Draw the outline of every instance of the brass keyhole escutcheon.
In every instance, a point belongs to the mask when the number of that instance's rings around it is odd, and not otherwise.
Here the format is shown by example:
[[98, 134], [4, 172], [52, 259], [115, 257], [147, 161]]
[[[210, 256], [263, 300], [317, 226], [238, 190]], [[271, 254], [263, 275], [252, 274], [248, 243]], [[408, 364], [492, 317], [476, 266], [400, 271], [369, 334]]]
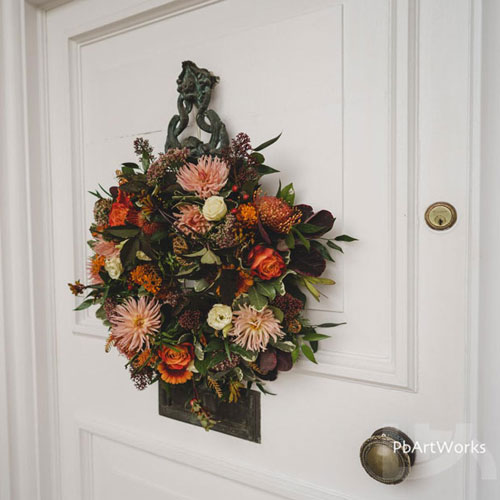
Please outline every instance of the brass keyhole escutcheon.
[[429, 227], [439, 231], [451, 228], [457, 220], [457, 213], [454, 207], [450, 204], [446, 202], [436, 202], [428, 207], [425, 213], [425, 220]]
[[407, 435], [398, 429], [391, 427], [385, 427], [375, 431], [362, 445], [360, 451], [360, 457], [361, 463], [366, 472], [375, 480], [384, 484], [393, 485], [398, 484], [406, 479], [415, 461], [414, 443]]

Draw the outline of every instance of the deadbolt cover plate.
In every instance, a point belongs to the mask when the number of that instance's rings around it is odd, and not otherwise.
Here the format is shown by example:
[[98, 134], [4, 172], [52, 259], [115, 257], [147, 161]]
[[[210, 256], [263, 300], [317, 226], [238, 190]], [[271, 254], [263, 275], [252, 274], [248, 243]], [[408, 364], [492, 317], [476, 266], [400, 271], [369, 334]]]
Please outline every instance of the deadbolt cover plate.
[[426, 222], [430, 228], [439, 231], [451, 228], [457, 220], [457, 213], [455, 208], [450, 203], [444, 202], [436, 202], [428, 207], [425, 213], [425, 218]]

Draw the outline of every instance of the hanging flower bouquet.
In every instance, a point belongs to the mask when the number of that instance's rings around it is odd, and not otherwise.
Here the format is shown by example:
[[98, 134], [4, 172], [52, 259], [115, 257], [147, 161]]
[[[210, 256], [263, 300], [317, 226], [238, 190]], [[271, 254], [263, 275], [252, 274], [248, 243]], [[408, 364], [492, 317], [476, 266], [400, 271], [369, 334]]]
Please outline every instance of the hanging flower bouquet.
[[354, 240], [346, 235], [324, 238], [336, 221], [328, 210], [314, 211], [309, 205], [295, 204], [295, 192], [292, 184], [279, 188], [274, 196], [263, 191], [260, 185], [261, 177], [278, 171], [266, 165], [261, 151], [275, 142], [279, 136], [252, 149], [248, 135], [240, 134], [216, 154], [201, 154], [198, 148], [171, 148], [155, 156], [147, 140], [139, 138], [133, 143], [141, 164], [124, 163], [117, 173], [117, 186], [95, 192], [94, 221], [90, 228], [92, 238], [88, 243], [93, 253], [88, 265], [90, 283], [86, 286], [78, 281], [69, 287], [76, 296], [88, 291], [87, 297], [75, 310], [81, 310], [97, 304], [96, 316], [110, 329], [107, 350], [114, 346], [127, 360], [127, 366], [137, 388], [142, 389], [158, 380], [185, 391], [186, 402], [207, 430], [215, 423], [198, 398], [198, 389], [210, 389], [223, 402], [237, 402], [241, 392], [254, 384], [266, 394], [264, 382], [275, 380], [279, 372], [290, 370], [302, 354], [314, 363], [319, 341], [327, 337], [315, 329], [337, 326], [331, 323], [312, 326], [303, 315], [307, 292], [319, 301], [318, 285], [333, 285], [334, 281], [321, 277], [328, 261], [333, 261], [329, 250], [342, 251], [337, 242]]

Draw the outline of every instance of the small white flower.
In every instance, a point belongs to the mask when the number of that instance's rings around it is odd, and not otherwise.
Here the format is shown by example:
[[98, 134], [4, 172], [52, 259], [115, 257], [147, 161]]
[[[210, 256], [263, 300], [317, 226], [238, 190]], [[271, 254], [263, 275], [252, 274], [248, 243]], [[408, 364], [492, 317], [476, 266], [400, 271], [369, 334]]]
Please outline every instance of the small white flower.
[[146, 253], [141, 250], [136, 251], [136, 255], [137, 259], [144, 261], [150, 261], [152, 260]]
[[227, 207], [225, 203], [224, 198], [220, 196], [211, 196], [206, 200], [202, 209], [202, 213], [206, 220], [211, 221], [218, 221], [222, 219], [226, 215], [227, 211]]
[[232, 320], [232, 310], [229, 306], [221, 304], [215, 304], [209, 312], [208, 315], [207, 322], [209, 326], [217, 330], [223, 330], [226, 326], [231, 324]]
[[123, 267], [119, 255], [111, 258], [106, 258], [104, 266], [109, 275], [113, 279], [118, 279], [123, 271]]

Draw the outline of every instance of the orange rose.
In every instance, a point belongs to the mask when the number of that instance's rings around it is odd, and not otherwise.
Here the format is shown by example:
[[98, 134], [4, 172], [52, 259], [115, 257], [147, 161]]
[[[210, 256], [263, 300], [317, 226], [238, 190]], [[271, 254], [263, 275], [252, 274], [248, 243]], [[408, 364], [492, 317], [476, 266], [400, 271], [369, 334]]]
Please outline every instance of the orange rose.
[[262, 245], [256, 245], [250, 252], [248, 258], [248, 262], [251, 267], [251, 273], [263, 280], [269, 280], [277, 277], [281, 275], [286, 267], [284, 260], [278, 252], [271, 248], [260, 246]]
[[113, 227], [114, 226], [121, 226], [125, 224], [126, 220], [128, 214], [130, 209], [133, 206], [128, 195], [127, 195], [120, 190], [117, 200], [112, 204], [108, 219], [109, 225]]
[[184, 343], [171, 347], [164, 346], [158, 353], [161, 360], [162, 360], [158, 366], [158, 369], [161, 374], [161, 378], [166, 382], [172, 384], [181, 384], [186, 382], [192, 378], [193, 373], [187, 369], [190, 364], [194, 359], [194, 349], [192, 344], [188, 343]]

